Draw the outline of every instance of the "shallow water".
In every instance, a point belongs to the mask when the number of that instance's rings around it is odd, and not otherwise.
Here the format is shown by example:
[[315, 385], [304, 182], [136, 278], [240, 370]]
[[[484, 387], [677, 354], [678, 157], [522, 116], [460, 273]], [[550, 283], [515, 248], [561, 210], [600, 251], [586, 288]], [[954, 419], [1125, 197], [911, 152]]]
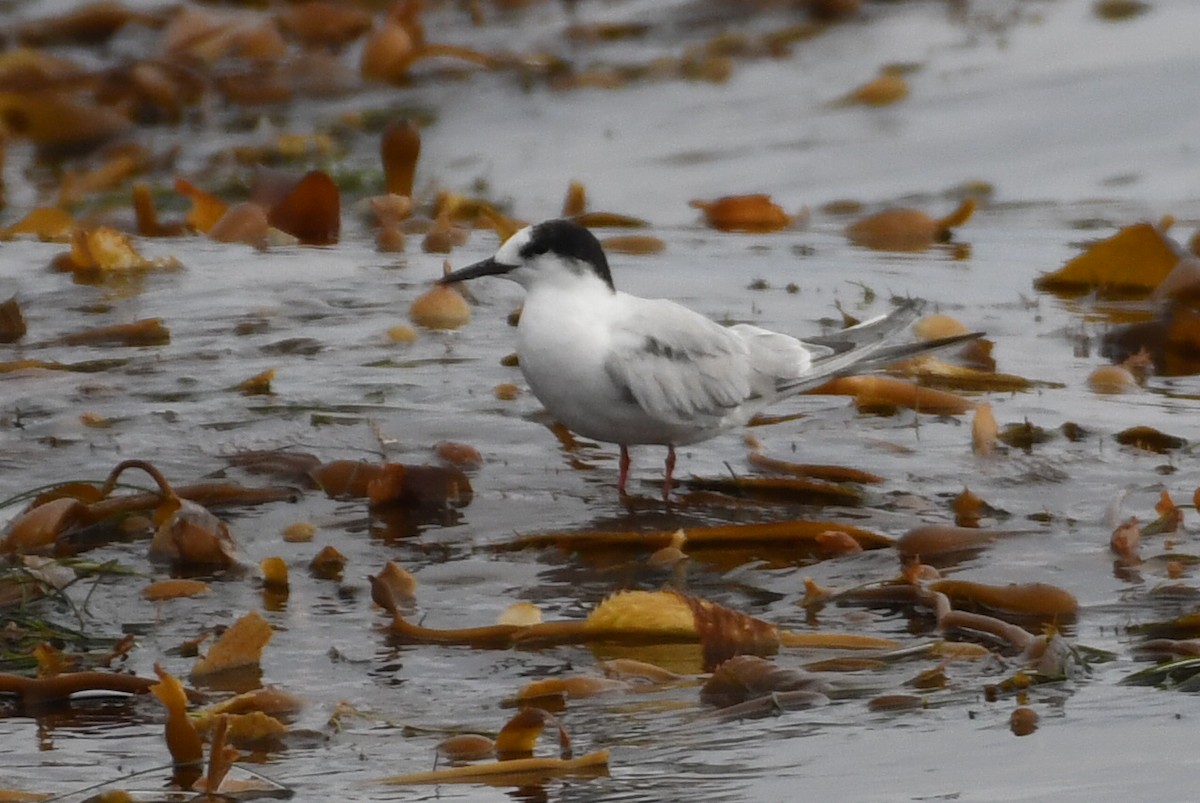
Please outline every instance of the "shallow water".
[[[650, 82], [612, 91], [521, 89], [510, 74], [424, 81], [406, 91], [373, 88], [281, 109], [271, 125], [304, 131], [345, 111], [405, 104], [437, 110], [424, 135], [418, 183], [467, 191], [480, 181], [527, 220], [556, 215], [568, 180], [584, 181], [593, 207], [645, 217], [667, 250], [653, 257], [612, 256], [617, 284], [636, 295], [669, 296], [711, 316], [805, 335], [839, 320], [836, 303], [859, 317], [886, 311], [890, 295], [916, 295], [994, 340], [998, 370], [1060, 385], [1017, 394], [985, 393], [1000, 423], [1082, 424], [1091, 434], [982, 458], [971, 453], [970, 417], [861, 416], [844, 397], [798, 397], [771, 411], [804, 417], [754, 431], [775, 457], [864, 468], [885, 477], [855, 509], [713, 500], [666, 509], [656, 499], [663, 450], [635, 448], [632, 510], [616, 497], [616, 449], [587, 443], [575, 457], [561, 450], [531, 393], [501, 402], [492, 388], [521, 378], [499, 362], [515, 345], [505, 317], [520, 304], [520, 290], [499, 280], [476, 282], [473, 321], [457, 333], [424, 332], [409, 346], [385, 336], [441, 270], [442, 258], [410, 245], [403, 256], [380, 254], [356, 210], [345, 209], [343, 237], [335, 247], [253, 249], [189, 238], [140, 241], [146, 256], [175, 255], [184, 269], [148, 274], [132, 286], [85, 286], [44, 268], [65, 245], [22, 241], [0, 243], [0, 297], [17, 296], [31, 331], [22, 346], [0, 346], [0, 359], [122, 360], [98, 374], [31, 372], [0, 375], [0, 498], [62, 479], [102, 478], [116, 461], [142, 456], [180, 483], [216, 474], [259, 485], [224, 459], [243, 450], [286, 448], [320, 455], [425, 464], [438, 440], [468, 441], [484, 454], [469, 507], [412, 521], [371, 517], [364, 504], [306, 493], [296, 502], [225, 513], [247, 567], [278, 554], [292, 567], [292, 592], [281, 605], [266, 598], [252, 576], [217, 576], [212, 595], [153, 606], [136, 594], [166, 571], [145, 561], [145, 542], [107, 545], [87, 557], [120, 562], [147, 576], [104, 579], [86, 597], [88, 632], [139, 637], [128, 668], [146, 676], [156, 661], [183, 675], [191, 665], [172, 650], [202, 630], [258, 608], [277, 630], [263, 660], [263, 678], [309, 701], [286, 744], [250, 766], [297, 791], [297, 799], [788, 800], [1043, 800], [1183, 799], [1196, 763], [1187, 747], [1195, 697], [1116, 683], [1137, 668], [1124, 627], [1192, 608], [1151, 592], [1166, 581], [1165, 561], [1116, 572], [1107, 537], [1128, 514], [1150, 521], [1160, 489], [1184, 502], [1200, 483], [1192, 447], [1164, 456], [1118, 446], [1111, 435], [1139, 423], [1197, 442], [1198, 377], [1152, 378], [1140, 394], [1098, 397], [1085, 386], [1111, 318], [1093, 299], [1064, 300], [1034, 291], [1031, 281], [1122, 225], [1171, 213], [1184, 240], [1200, 220], [1199, 110], [1189, 99], [1200, 62], [1193, 45], [1200, 7], [1178, 0], [1122, 23], [1098, 20], [1089, 1], [1037, 2], [868, 4], [864, 16], [797, 45], [790, 58], [739, 61], [728, 84]], [[877, 550], [815, 563], [773, 555], [693, 557], [682, 577], [644, 565], [644, 553], [591, 560], [554, 551], [494, 552], [516, 534], [601, 527], [665, 529], [698, 522], [767, 520], [804, 515], [846, 521], [895, 537], [919, 523], [952, 521], [948, 501], [966, 486], [1007, 515], [999, 524], [1023, 532], [943, 569], [952, 576], [993, 583], [1048, 582], [1076, 594], [1082, 607], [1069, 639], [1117, 654], [1087, 676], [1030, 690], [1022, 700], [1042, 716], [1036, 734], [1017, 739], [1007, 725], [1016, 697], [985, 702], [983, 687], [1011, 674], [1015, 665], [950, 663], [948, 688], [927, 694], [926, 709], [885, 715], [867, 709], [872, 694], [898, 692], [931, 658], [834, 678], [851, 691], [825, 707], [732, 724], [708, 719], [692, 687], [573, 700], [561, 716], [579, 752], [611, 748], [610, 776], [527, 788], [378, 786], [380, 777], [428, 768], [445, 729], [497, 730], [511, 713], [499, 703], [531, 679], [596, 671], [596, 655], [582, 647], [501, 651], [398, 643], [384, 632], [365, 577], [395, 559], [418, 577], [418, 619], [431, 628], [489, 624], [514, 600], [536, 601], [547, 620], [580, 618], [612, 590], [680, 583], [688, 591], [789, 628], [872, 633], [918, 644], [931, 624], [893, 611], [829, 606], [812, 621], [799, 605], [805, 577], [838, 590], [895, 576], [895, 553]], [[156, 701], [88, 702], [42, 716], [0, 716], [0, 786], [65, 794], [167, 762]], [[970, 256], [939, 247], [914, 255], [864, 251], [845, 241], [846, 217], [814, 210], [808, 227], [760, 236], [706, 230], [688, 200], [763, 191], [792, 211], [852, 197], [872, 208], [903, 203], [945, 215], [967, 182], [991, 183], [991, 199], [955, 236]], [[657, 24], [649, 40], [596, 48], [594, 58], [637, 61], [729, 26], [767, 26], [792, 19], [781, 9], [748, 21], [706, 22], [702, 4], [578, 3], [579, 19], [646, 19]], [[430, 38], [495, 49], [555, 48], [569, 12], [543, 3], [472, 30], [452, 8], [433, 11]], [[158, 316], [172, 330], [169, 346], [128, 349], [50, 345], [68, 331]], [[914, 63], [911, 98], [881, 110], [836, 106], [833, 101], [888, 62]], [[678, 474], [711, 477], [746, 471], [740, 431], [680, 450]], [[36, 192], [16, 173], [24, 152], [10, 146], [5, 224], [34, 204]], [[327, 544], [349, 560], [341, 582], [311, 578], [307, 562]], [[490, 254], [496, 239], [482, 230], [449, 257], [456, 267]], [[181, 172], [229, 143], [218, 130], [182, 153]], [[234, 386], [268, 368], [276, 371], [269, 396], [241, 396]], [[313, 544], [284, 543], [282, 529], [301, 520], [319, 527]], [[1174, 551], [1196, 553], [1194, 512], [1188, 509]], [[366, 713], [333, 729], [327, 721], [340, 700]], [[372, 165], [378, 156], [366, 140], [343, 164]], [[797, 668], [819, 656], [785, 649], [775, 662]], [[46, 603], [46, 615], [77, 625], [70, 611]], [[105, 430], [83, 425], [82, 412], [112, 420]], [[1193, 567], [1177, 582], [1195, 590]], [[36, 3], [7, 13], [33, 17]], [[1164, 551], [1156, 536], [1142, 554]]]

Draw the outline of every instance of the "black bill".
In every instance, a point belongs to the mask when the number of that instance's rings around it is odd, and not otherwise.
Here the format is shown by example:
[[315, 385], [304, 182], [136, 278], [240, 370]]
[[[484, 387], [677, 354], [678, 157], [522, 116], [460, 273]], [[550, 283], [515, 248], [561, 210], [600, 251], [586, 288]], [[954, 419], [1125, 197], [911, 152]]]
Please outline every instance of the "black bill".
[[446, 275], [439, 280], [439, 284], [449, 284], [490, 275], [501, 275], [513, 270], [515, 266], [499, 263], [492, 258], [488, 258]]

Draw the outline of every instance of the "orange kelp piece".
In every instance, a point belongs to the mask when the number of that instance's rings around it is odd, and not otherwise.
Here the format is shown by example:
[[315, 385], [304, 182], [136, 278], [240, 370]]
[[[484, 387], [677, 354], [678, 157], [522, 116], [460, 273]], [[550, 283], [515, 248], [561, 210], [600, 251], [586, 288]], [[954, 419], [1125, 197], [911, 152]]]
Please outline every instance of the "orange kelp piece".
[[689, 205], [702, 211], [708, 226], [722, 231], [733, 232], [764, 233], [781, 230], [790, 227], [793, 219], [766, 194], [749, 194], [745, 195], [724, 196], [711, 201], [699, 199], [691, 201]]
[[976, 406], [972, 420], [972, 448], [975, 453], [985, 456], [992, 454], [995, 450], [999, 437], [999, 427], [992, 411], [990, 403], [984, 402]]
[[1028, 390], [1036, 384], [1061, 388], [1061, 383], [1045, 382], [1035, 382], [1019, 375], [1000, 373], [949, 363], [932, 356], [926, 356], [902, 362], [890, 369], [890, 373], [915, 379], [921, 385], [957, 390], [974, 391], [1016, 392]]
[[87, 521], [87, 507], [74, 498], [57, 498], [36, 506], [21, 514], [11, 522], [0, 544], [0, 552], [11, 553], [24, 553], [46, 548], [52, 546], [60, 534]]
[[944, 218], [934, 219], [919, 210], [907, 208], [888, 210], [866, 217], [850, 225], [846, 231], [847, 237], [856, 245], [877, 250], [908, 252], [924, 251], [936, 243], [949, 241], [952, 229], [967, 222], [974, 212], [977, 203], [969, 198], [962, 202], [958, 208]]
[[564, 758], [571, 758], [571, 742], [570, 737], [557, 718], [545, 710], [530, 706], [522, 709], [505, 724], [497, 736], [495, 743], [496, 755], [502, 760], [530, 756], [539, 738], [547, 726], [553, 726], [559, 733], [560, 755]]
[[289, 587], [288, 567], [285, 561], [277, 556], [271, 556], [260, 561], [260, 569], [265, 587], [272, 590], [281, 591], [287, 591]]
[[206, 657], [197, 662], [190, 673], [193, 679], [205, 678], [225, 671], [259, 666], [262, 651], [273, 635], [272, 627], [254, 610], [237, 620], [210, 649]]
[[355, 7], [346, 7], [338, 3], [312, 0], [302, 3], [289, 5], [275, 17], [282, 29], [291, 34], [306, 47], [327, 47], [336, 51], [363, 35], [371, 26], [371, 16], [363, 10]]
[[446, 739], [437, 745], [437, 752], [454, 762], [476, 761], [493, 757], [495, 753], [495, 744], [493, 740], [485, 736], [477, 734], [460, 734]]
[[157, 664], [153, 668], [161, 681], [150, 687], [150, 691], [162, 702], [167, 711], [166, 732], [166, 741], [174, 763], [178, 767], [182, 765], [199, 764], [203, 759], [203, 748], [200, 736], [187, 713], [187, 696], [180, 681]]
[[71, 236], [71, 251], [55, 259], [52, 264], [56, 269], [67, 270], [77, 273], [95, 271], [104, 273], [113, 272], [148, 270], [159, 268], [176, 268], [180, 266], [179, 261], [172, 257], [160, 258], [151, 260], [144, 257], [135, 249], [130, 236], [111, 228], [103, 226], [91, 229], [73, 229]]
[[983, 548], [1004, 533], [976, 528], [932, 524], [918, 526], [911, 529], [895, 542], [895, 546], [902, 557], [927, 557]]
[[128, 129], [132, 125], [125, 116], [112, 109], [68, 96], [65, 92], [44, 91], [34, 92], [0, 91], [0, 118], [4, 118], [9, 135], [30, 140], [43, 152], [58, 156], [89, 151]]
[[225, 523], [201, 505], [186, 499], [177, 499], [175, 505], [168, 504], [165, 510], [160, 507], [160, 513], [165, 513], [165, 517], [156, 529], [149, 548], [149, 557], [153, 560], [160, 560], [184, 567], [211, 567], [228, 568], [236, 563], [236, 547]]
[[305, 701], [274, 686], [268, 686], [240, 694], [207, 707], [200, 714], [202, 719], [216, 717], [223, 714], [236, 715], [257, 712], [278, 716], [288, 716], [298, 712], [305, 706]]
[[197, 187], [189, 181], [181, 177], [177, 177], [174, 182], [174, 189], [176, 193], [192, 200], [192, 207], [185, 217], [186, 223], [199, 232], [208, 233], [215, 224], [225, 213], [227, 209], [226, 203], [213, 195]]
[[196, 728], [205, 737], [220, 727], [222, 721], [226, 723], [226, 740], [235, 747], [248, 750], [264, 750], [276, 747], [287, 733], [287, 726], [277, 718], [260, 711], [249, 711], [244, 713], [232, 714], [224, 713], [213, 715], [202, 713], [195, 721]]
[[836, 483], [801, 477], [764, 477], [718, 476], [709, 478], [691, 477], [682, 483], [690, 488], [713, 491], [753, 498], [795, 501], [806, 504], [821, 505], [827, 504], [856, 506], [862, 503], [862, 493], [856, 488]]
[[326, 172], [314, 170], [297, 179], [260, 171], [256, 173], [250, 199], [268, 207], [268, 221], [272, 226], [294, 236], [302, 243], [308, 245], [330, 245], [337, 242], [340, 234], [340, 194], [332, 178]]
[[310, 470], [309, 474], [318, 487], [332, 498], [367, 498], [368, 488], [371, 482], [382, 476], [384, 469], [383, 465], [373, 464], [355, 460], [337, 460], [322, 464]]
[[238, 757], [237, 751], [226, 743], [229, 721], [227, 717], [220, 717], [212, 735], [209, 760], [205, 775], [193, 784], [193, 788], [202, 791], [208, 795], [214, 795], [220, 787], [233, 763]]
[[477, 469], [483, 465], [484, 460], [479, 450], [470, 444], [454, 441], [438, 441], [432, 448], [439, 459], [452, 466], [465, 470]]
[[589, 697], [616, 690], [628, 688], [629, 684], [623, 681], [611, 678], [588, 676], [575, 676], [571, 677], [556, 677], [530, 682], [517, 693], [516, 700], [520, 703], [546, 697], [559, 697], [565, 699]]
[[1172, 270], [1179, 261], [1182, 250], [1160, 229], [1149, 223], [1139, 223], [1121, 229], [1115, 234], [1090, 246], [1086, 251], [1069, 261], [1059, 270], [1043, 275], [1034, 281], [1035, 289], [1067, 294], [1076, 294], [1098, 289], [1114, 293], [1143, 295], [1154, 289]]
[[1141, 530], [1137, 517], [1131, 517], [1115, 528], [1110, 538], [1110, 549], [1124, 561], [1134, 563], [1138, 561], [1141, 536]]
[[608, 776], [609, 751], [603, 750], [570, 759], [552, 758], [527, 758], [468, 765], [382, 778], [379, 783], [392, 785], [460, 783], [485, 783], [495, 785], [524, 787], [543, 783], [548, 779], [573, 776], [592, 777]]
[[565, 195], [561, 213], [562, 217], [573, 217], [581, 214], [585, 212], [587, 207], [587, 195], [585, 185], [581, 182], [577, 180], [571, 180]]
[[[832, 531], [846, 532], [866, 550], [892, 546], [892, 541], [884, 536], [849, 524], [825, 520], [790, 520], [773, 522], [720, 525], [685, 529], [683, 543], [689, 549], [743, 548], [754, 545], [785, 548], [815, 543], [822, 534]], [[670, 546], [675, 542], [677, 530], [635, 531], [586, 531], [547, 533], [522, 536], [499, 548], [506, 549], [540, 548], [552, 546], [567, 550], [637, 549], [651, 551]]]
[[414, 508], [463, 507], [470, 503], [473, 493], [469, 479], [459, 468], [445, 466], [390, 464], [384, 464], [381, 475], [367, 484], [367, 495], [371, 508], [394, 506]]
[[65, 335], [60, 340], [67, 345], [94, 345], [135, 347], [165, 345], [170, 342], [170, 331], [159, 318], [150, 318], [123, 324], [97, 327]]
[[1142, 425], [1128, 428], [1118, 433], [1114, 437], [1120, 444], [1158, 453], [1166, 453], [1174, 449], [1181, 449], [1187, 445], [1187, 441], [1182, 438], [1168, 434], [1149, 426]]
[[177, 578], [155, 582], [143, 589], [141, 596], [145, 599], [153, 601], [161, 601], [186, 597], [191, 597], [208, 593], [212, 587], [206, 582], [191, 579]]
[[853, 395], [857, 408], [862, 412], [890, 412], [900, 408], [908, 408], [919, 412], [938, 415], [954, 415], [966, 412], [974, 407], [974, 403], [953, 393], [926, 388], [891, 377], [870, 375], [840, 377], [825, 383], [807, 392], [816, 395]]
[[347, 558], [330, 544], [321, 549], [309, 564], [309, 572], [318, 579], [339, 580], [347, 562]]
[[659, 253], [666, 249], [666, 244], [660, 238], [647, 235], [626, 235], [601, 238], [601, 243], [606, 252], [636, 255], [647, 255]]
[[711, 602], [668, 590], [658, 592], [624, 591], [615, 593], [602, 601], [584, 621], [548, 622], [529, 625], [499, 625], [453, 630], [437, 630], [412, 624], [396, 612], [389, 630], [417, 642], [466, 644], [486, 648], [505, 648], [517, 644], [533, 646], [573, 643], [655, 644], [662, 643], [699, 643], [704, 648], [704, 665], [713, 666], [734, 654], [745, 652], [770, 654], [779, 647], [779, 635], [773, 625]]
[[378, 575], [369, 576], [372, 600], [386, 610], [394, 613], [401, 605], [411, 604], [414, 600], [418, 581], [411, 573], [394, 561], [388, 561]]
[[[1170, 272], [1155, 288], [1148, 298], [1152, 301], [1172, 299], [1195, 307], [1200, 298], [1200, 259], [1192, 255], [1181, 259]], [[1193, 247], [1200, 242], [1200, 232], [1192, 240]]]
[[469, 322], [471, 314], [470, 307], [458, 289], [452, 286], [439, 284], [434, 286], [412, 302], [409, 311], [410, 320], [419, 326], [437, 330], [452, 330], [460, 328]]
[[1014, 584], [1000, 586], [955, 579], [946, 579], [933, 582], [930, 587], [933, 591], [945, 594], [956, 607], [975, 608], [987, 610], [997, 614], [1060, 621], [1072, 621], [1078, 612], [1078, 602], [1072, 594], [1058, 587], [1042, 583]]
[[264, 249], [268, 245], [270, 225], [267, 212], [261, 205], [249, 201], [231, 206], [207, 231], [209, 237], [216, 241], [226, 243], [242, 243], [258, 249]]
[[153, 680], [119, 673], [96, 671], [82, 671], [62, 674], [47, 678], [31, 678], [21, 675], [0, 673], [0, 695], [14, 695], [26, 705], [33, 705], [67, 700], [72, 694], [84, 691], [110, 691], [128, 694], [147, 693], [154, 684]]
[[5, 301], [0, 303], [0, 343], [14, 343], [20, 340], [27, 332], [27, 325], [19, 304], [15, 296]]
[[70, 214], [56, 207], [37, 207], [15, 223], [0, 230], [0, 240], [6, 240], [23, 235], [33, 235], [44, 241], [66, 242], [77, 224]]
[[807, 477], [834, 483], [847, 482], [869, 484], [883, 482], [883, 478], [876, 474], [846, 466], [803, 464], [772, 458], [764, 453], [761, 443], [753, 436], [748, 436], [745, 441], [748, 448], [747, 461], [754, 469], [780, 474]]
[[799, 670], [780, 667], [768, 660], [754, 655], [739, 655], [720, 664], [705, 683], [700, 692], [700, 698], [703, 703], [721, 708], [739, 704], [749, 700], [782, 692], [808, 691], [812, 693], [815, 701], [827, 701], [827, 695], [831, 687], [826, 679], [816, 674]]
[[380, 151], [385, 177], [387, 192], [392, 195], [409, 197], [413, 195], [414, 178], [421, 147], [421, 140], [419, 128], [409, 119], [390, 122], [382, 133]]
[[900, 74], [890, 71], [882, 71], [880, 75], [860, 86], [847, 95], [845, 99], [845, 103], [854, 103], [877, 107], [892, 104], [907, 97], [909, 93], [909, 87], [907, 81]]

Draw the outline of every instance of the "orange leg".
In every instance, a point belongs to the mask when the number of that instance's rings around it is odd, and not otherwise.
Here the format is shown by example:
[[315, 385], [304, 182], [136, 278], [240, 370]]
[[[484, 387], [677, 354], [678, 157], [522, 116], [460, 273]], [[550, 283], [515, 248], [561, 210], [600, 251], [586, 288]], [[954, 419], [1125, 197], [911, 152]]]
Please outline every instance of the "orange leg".
[[669, 501], [669, 496], [672, 486], [672, 479], [676, 461], [676, 453], [673, 445], [668, 445], [668, 452], [665, 464], [665, 474], [663, 484], [663, 498], [664, 502]]
[[618, 486], [619, 496], [624, 497], [627, 495], [626, 488], [630, 465], [630, 458], [628, 448], [624, 445], [620, 445]]

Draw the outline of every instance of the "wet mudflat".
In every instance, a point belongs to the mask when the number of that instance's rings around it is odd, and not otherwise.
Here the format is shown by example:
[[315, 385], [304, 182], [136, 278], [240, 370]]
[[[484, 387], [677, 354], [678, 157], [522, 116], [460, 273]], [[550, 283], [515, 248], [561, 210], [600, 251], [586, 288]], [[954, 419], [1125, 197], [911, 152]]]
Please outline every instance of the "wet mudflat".
[[[40, 362], [0, 373], [0, 517], [11, 527], [38, 488], [82, 479], [97, 484], [122, 460], [148, 460], [176, 487], [207, 480], [295, 489], [286, 501], [214, 507], [237, 549], [228, 566], [150, 557], [153, 507], [101, 525], [85, 550], [71, 527], [29, 554], [57, 556], [76, 578], [63, 589], [5, 608], [3, 673], [37, 675], [32, 646], [48, 642], [89, 670], [126, 635], [134, 640], [105, 670], [155, 679], [155, 664], [202, 691], [193, 715], [233, 693], [219, 682], [196, 678], [185, 644], [257, 611], [274, 630], [249, 684], [277, 686], [303, 703], [278, 717], [285, 730], [239, 745], [241, 764], [305, 799], [794, 799], [1167, 799], [1181, 797], [1192, 774], [1190, 664], [1129, 684], [1158, 657], [1190, 655], [1196, 595], [1197, 337], [1189, 293], [1131, 287], [1150, 259], [1140, 245], [1091, 285], [1055, 293], [1034, 284], [1099, 242], [1146, 221], [1185, 251], [1200, 219], [1191, 83], [1198, 63], [1190, 37], [1200, 15], [1189, 3], [865, 3], [857, 14], [827, 24], [792, 6], [609, 3], [482, 8], [480, 26], [460, 6], [431, 4], [422, 15], [426, 39], [506, 57], [484, 65], [443, 56], [415, 61], [394, 84], [360, 77], [361, 31], [334, 55], [347, 86], [315, 98], [298, 89], [265, 106], [206, 89], [197, 108], [124, 132], [163, 160], [63, 205], [75, 229], [122, 228], [145, 260], [174, 259], [178, 266], [63, 272], [49, 266], [72, 246], [42, 231], [0, 242], [0, 298], [15, 297], [28, 331], [0, 349], [0, 363]], [[679, 449], [680, 487], [668, 508], [658, 497], [662, 449], [635, 449], [631, 500], [617, 498], [615, 446], [561, 440], [511, 364], [519, 288], [497, 280], [475, 282], [469, 323], [440, 331], [411, 322], [408, 308], [443, 271], [490, 255], [504, 221], [455, 220], [469, 237], [447, 254], [426, 252], [422, 227], [405, 221], [403, 250], [383, 252], [369, 199], [387, 193], [378, 148], [383, 121], [415, 119], [421, 140], [411, 221], [434, 212], [443, 189], [529, 222], [560, 214], [570, 180], [586, 186], [589, 208], [644, 219], [645, 228], [596, 232], [658, 238], [657, 254], [609, 253], [618, 287], [640, 295], [672, 297], [714, 318], [805, 335], [890, 310], [893, 297], [915, 296], [993, 342], [994, 371], [1028, 380], [1020, 389], [959, 375], [939, 384], [969, 403], [958, 414], [836, 395], [798, 396], [769, 412], [790, 419]], [[151, 695], [84, 695], [65, 703], [0, 698], [0, 787], [85, 800], [99, 782], [158, 800], [171, 774], [163, 705]], [[369, 579], [393, 560], [417, 578], [415, 595], [398, 606], [402, 621], [432, 630], [487, 627], [517, 601], [536, 604], [545, 622], [582, 621], [614, 591], [674, 589], [757, 618], [784, 636], [768, 651], [721, 630], [702, 648], [677, 638], [554, 644], [422, 643], [375, 600]], [[234, 157], [239, 147], [298, 176], [313, 168], [331, 175], [341, 200], [337, 241], [317, 246], [272, 239], [265, 249], [195, 233], [150, 237], [135, 226], [129, 183], [146, 182], [164, 220], [188, 213], [176, 176], [233, 205], [244, 198], [255, 167]], [[387, 777], [433, 769], [437, 744], [462, 731], [496, 736], [529, 682], [607, 674], [622, 681], [598, 694], [538, 697], [570, 734], [574, 757], [609, 750], [605, 772], [433, 786], [385, 785]], [[246, 458], [268, 452], [463, 471], [472, 493], [375, 503]], [[31, 132], [14, 129], [15, 89], [7, 83], [3, 227], [59, 200], [64, 173], [106, 165], [96, 153], [48, 160]], [[940, 554], [838, 538], [702, 545], [711, 527], [808, 520], [889, 539], [955, 521], [994, 538]], [[860, 469], [880, 481], [835, 483], [843, 495], [690, 486], [687, 481], [763, 477], [742, 439], [750, 433], [772, 459]], [[903, 251], [852, 244], [846, 227], [874, 212], [905, 206], [947, 216], [967, 197], [976, 211], [924, 250]], [[726, 712], [699, 690], [717, 664], [704, 654], [763, 653], [783, 675], [745, 692], [744, 708]], [[37, 46], [97, 68], [160, 53], [163, 22], [130, 23], [101, 47], [53, 40]], [[795, 221], [773, 232], [718, 231], [689, 201], [764, 193]], [[154, 345], [64, 342], [85, 329], [158, 318], [170, 336]], [[684, 528], [680, 554], [627, 546], [573, 549], [578, 533], [667, 533]], [[1088, 378], [1144, 347], [1157, 370], [1114, 389]], [[890, 64], [908, 87], [871, 105], [842, 100]], [[142, 589], [173, 576], [206, 581], [207, 594], [151, 602]], [[1051, 586], [1075, 598], [1069, 614], [1041, 597], [1023, 607], [1003, 590], [1009, 584]], [[803, 646], [789, 634], [887, 639], [866, 649]], [[333, 137], [289, 162], [275, 150], [284, 134]], [[628, 680], [618, 657], [674, 671], [674, 680]], [[476, 448], [480, 465], [446, 463], [434, 449], [447, 440]], [[290, 571], [287, 593], [264, 583], [261, 562], [278, 556]], [[800, 671], [817, 673], [824, 698], [788, 697]], [[953, 579], [1000, 587], [996, 595], [937, 583], [914, 559]], [[1051, 661], [995, 621], [1050, 640]], [[680, 598], [657, 596], [639, 616], [653, 623]], [[47, 14], [40, 3], [5, 10], [13, 24]], [[326, 546], [341, 554], [340, 571], [309, 567]], [[988, 504], [973, 518], [956, 500], [967, 488]], [[36, 565], [10, 554], [4, 587]], [[978, 410], [985, 403], [1006, 438], [992, 440]], [[562, 756], [551, 726], [533, 753]], [[513, 549], [525, 536], [562, 532], [559, 541]], [[1109, 337], [1118, 327], [1159, 322], [1155, 332]], [[270, 13], [203, 8], [258, 22]], [[155, 483], [131, 470], [121, 480], [150, 491]], [[953, 616], [970, 610], [989, 618], [971, 628]], [[1113, 536], [1133, 516], [1138, 541]], [[936, 593], [950, 599], [950, 620], [936, 614]], [[569, 66], [544, 70], [550, 52]]]

